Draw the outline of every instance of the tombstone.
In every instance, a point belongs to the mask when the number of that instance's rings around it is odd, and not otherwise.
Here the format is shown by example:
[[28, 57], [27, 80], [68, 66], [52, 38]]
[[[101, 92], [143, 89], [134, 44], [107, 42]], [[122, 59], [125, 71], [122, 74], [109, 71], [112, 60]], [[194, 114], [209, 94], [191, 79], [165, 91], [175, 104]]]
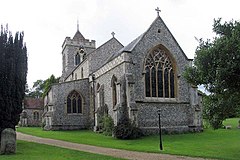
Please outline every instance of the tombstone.
[[0, 154], [15, 154], [16, 150], [16, 132], [11, 128], [7, 128], [3, 130], [1, 134], [1, 147]]

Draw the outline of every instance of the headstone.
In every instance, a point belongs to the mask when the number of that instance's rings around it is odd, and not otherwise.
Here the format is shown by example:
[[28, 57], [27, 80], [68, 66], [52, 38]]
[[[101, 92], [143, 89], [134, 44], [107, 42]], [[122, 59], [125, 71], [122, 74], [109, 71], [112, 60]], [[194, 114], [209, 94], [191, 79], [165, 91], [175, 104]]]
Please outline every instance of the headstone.
[[7, 128], [3, 130], [1, 134], [1, 147], [0, 154], [15, 154], [16, 150], [16, 133], [13, 129], [9, 128]]

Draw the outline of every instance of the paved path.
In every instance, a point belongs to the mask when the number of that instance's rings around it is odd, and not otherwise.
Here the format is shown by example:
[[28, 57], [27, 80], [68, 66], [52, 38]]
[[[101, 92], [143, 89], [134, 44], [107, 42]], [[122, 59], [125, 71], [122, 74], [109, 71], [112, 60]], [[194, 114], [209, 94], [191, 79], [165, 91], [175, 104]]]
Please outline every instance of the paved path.
[[195, 158], [180, 156], [169, 155], [165, 154], [149, 153], [139, 152], [133, 151], [129, 151], [117, 149], [108, 148], [92, 146], [90, 145], [80, 144], [57, 140], [46, 138], [42, 138], [25, 134], [18, 132], [17, 133], [17, 139], [26, 141], [50, 145], [70, 149], [81, 151], [98, 154], [107, 155], [109, 156], [121, 158], [133, 160], [204, 160], [200, 158]]

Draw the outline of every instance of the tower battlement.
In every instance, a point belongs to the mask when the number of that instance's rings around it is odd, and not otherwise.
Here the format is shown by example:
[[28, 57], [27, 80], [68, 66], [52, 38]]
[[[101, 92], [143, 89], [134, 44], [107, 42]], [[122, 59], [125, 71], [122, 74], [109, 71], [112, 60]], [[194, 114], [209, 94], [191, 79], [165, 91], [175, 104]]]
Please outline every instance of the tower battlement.
[[66, 37], [62, 45], [62, 48], [65, 48], [66, 45], [79, 46], [86, 46], [92, 48], [96, 48], [96, 41], [94, 40], [85, 39], [77, 40], [73, 39], [69, 37]]

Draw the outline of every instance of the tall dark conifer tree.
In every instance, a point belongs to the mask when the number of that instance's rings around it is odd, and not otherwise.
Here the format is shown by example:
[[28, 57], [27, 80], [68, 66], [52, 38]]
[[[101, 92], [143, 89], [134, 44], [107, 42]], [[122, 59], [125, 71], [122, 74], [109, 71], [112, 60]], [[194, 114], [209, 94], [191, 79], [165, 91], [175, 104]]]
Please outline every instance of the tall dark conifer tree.
[[17, 32], [13, 38], [12, 33], [8, 31], [8, 27], [4, 28], [1, 25], [0, 42], [0, 133], [6, 128], [10, 128], [15, 129], [15, 127], [18, 123], [20, 116], [21, 111], [22, 113], [22, 101], [23, 101], [26, 82], [27, 70], [27, 50], [26, 46], [23, 41], [24, 35], [22, 31], [21, 33]]

